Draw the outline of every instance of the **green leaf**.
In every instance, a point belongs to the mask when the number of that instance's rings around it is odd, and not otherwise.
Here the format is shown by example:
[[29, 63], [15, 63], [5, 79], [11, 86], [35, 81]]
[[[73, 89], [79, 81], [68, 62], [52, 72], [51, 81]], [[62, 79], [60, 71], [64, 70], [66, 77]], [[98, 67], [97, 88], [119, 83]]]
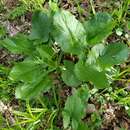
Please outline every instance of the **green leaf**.
[[77, 130], [90, 130], [90, 128], [87, 128], [89, 127], [85, 124], [81, 122], [80, 125], [79, 125]]
[[1, 25], [0, 26], [0, 38], [1, 38], [6, 35], [6, 28]]
[[127, 27], [129, 31], [130, 29], [130, 21], [127, 21]]
[[108, 86], [108, 81], [107, 79], [104, 71], [100, 71], [102, 72], [98, 71], [95, 67], [92, 66], [94, 65], [90, 65], [86, 63], [86, 65], [84, 62], [80, 61], [75, 65], [75, 73], [79, 80], [84, 81], [90, 81], [98, 88], [104, 88]]
[[41, 45], [36, 48], [36, 49], [39, 54], [40, 57], [43, 63], [51, 67], [57, 67], [57, 61], [55, 59], [55, 53], [51, 45], [50, 47], [48, 44], [43, 44]]
[[105, 46], [102, 44], [98, 44], [94, 46], [94, 48], [93, 46], [89, 52], [88, 56], [87, 63], [91, 64], [95, 64], [97, 60], [97, 59], [101, 54], [102, 56], [103, 51]]
[[10, 51], [10, 52], [18, 54], [25, 54], [29, 55], [33, 53], [34, 49], [32, 41], [28, 40], [27, 36], [20, 34], [19, 34], [15, 36], [10, 38], [7, 38], [2, 41], [2, 45]]
[[72, 130], [77, 130], [77, 129], [79, 125], [79, 121], [78, 121], [74, 119], [72, 119]]
[[84, 113], [84, 106], [80, 98], [80, 97], [77, 96], [79, 95], [75, 94], [67, 98], [67, 100], [65, 104], [64, 112], [66, 112], [70, 115], [69, 116], [77, 120], [79, 120], [83, 117]]
[[29, 82], [36, 81], [37, 79], [43, 72], [42, 66], [38, 63], [34, 61], [25, 61], [20, 63], [19, 63], [14, 66], [10, 73], [10, 78], [14, 80], [19, 80], [20, 82], [20, 80], [25, 82]]
[[71, 123], [72, 127], [76, 130], [79, 124], [79, 123], [84, 116], [85, 114], [85, 108], [84, 101], [83, 103], [78, 94], [78, 92], [76, 89], [72, 96], [68, 97], [66, 102], [65, 105], [63, 113], [63, 118], [65, 125], [64, 123], [65, 128], [67, 128], [71, 120]]
[[62, 113], [63, 117], [63, 125], [65, 129], [69, 126], [70, 122], [70, 115], [68, 113], [64, 112]]
[[80, 52], [81, 54], [82, 49], [86, 44], [86, 38], [85, 31], [82, 24], [69, 12], [64, 10], [61, 10], [57, 12], [54, 16], [54, 30], [53, 35], [55, 40], [62, 49], [65, 52], [79, 55]]
[[99, 62], [102, 66], [108, 67], [113, 65], [117, 65], [122, 63], [127, 60], [129, 53], [129, 51], [127, 45], [126, 45], [123, 43], [112, 43], [114, 44], [110, 44], [105, 47], [102, 55], [98, 58]]
[[52, 21], [47, 12], [37, 11], [33, 14], [32, 21], [32, 28], [30, 37], [32, 40], [36, 40], [39, 39], [43, 41], [43, 42], [47, 42], [49, 38], [49, 33], [50, 35], [51, 29]]
[[85, 31], [86, 29], [87, 38], [87, 42], [90, 44], [97, 44], [99, 43], [112, 33], [112, 29], [114, 28], [114, 23], [112, 18], [110, 14], [106, 13], [97, 13], [93, 18], [88, 21], [84, 23]]
[[64, 61], [65, 68], [62, 70], [62, 78], [65, 83], [69, 86], [74, 86], [75, 87], [79, 85], [81, 83], [76, 76], [74, 72], [74, 63], [70, 61], [66, 61], [68, 60]]
[[46, 59], [51, 60], [54, 54], [54, 52], [52, 48], [48, 45], [42, 45], [38, 47], [37, 46], [37, 51], [38, 51], [42, 59]]
[[35, 98], [37, 96], [42, 92], [45, 92], [49, 90], [52, 85], [52, 81], [51, 80], [46, 74], [43, 74], [39, 77], [36, 78], [38, 79], [31, 83], [26, 83], [22, 86], [16, 88], [16, 93], [15, 91], [16, 98], [25, 99], [23, 100], [28, 99]]
[[88, 100], [90, 96], [89, 94], [89, 90], [86, 84], [85, 85], [81, 85], [83, 86], [79, 88], [77, 93], [80, 98], [85, 105]]

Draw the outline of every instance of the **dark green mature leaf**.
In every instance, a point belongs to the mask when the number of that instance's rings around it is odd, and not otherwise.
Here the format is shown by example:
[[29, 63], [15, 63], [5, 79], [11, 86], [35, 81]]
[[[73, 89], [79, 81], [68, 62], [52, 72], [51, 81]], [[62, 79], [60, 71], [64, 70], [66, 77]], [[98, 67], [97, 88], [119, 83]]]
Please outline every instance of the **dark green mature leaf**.
[[87, 42], [90, 44], [97, 44], [101, 42], [103, 40], [109, 35], [112, 33], [112, 30], [114, 26], [114, 23], [112, 18], [110, 14], [106, 13], [97, 13], [93, 18], [88, 21], [85, 22], [84, 26], [86, 31], [87, 37]]
[[43, 73], [42, 66], [36, 62], [32, 61], [25, 61], [20, 63], [19, 63], [14, 66], [10, 73], [10, 78], [14, 80], [20, 80], [25, 82], [29, 82], [36, 81], [39, 76]]
[[76, 76], [74, 72], [74, 63], [70, 61], [66, 61], [68, 60], [64, 61], [65, 69], [62, 70], [62, 78], [65, 83], [69, 86], [77, 86], [81, 83]]
[[90, 128], [88, 128], [87, 124], [81, 122], [80, 125], [79, 125], [77, 130], [90, 130]]
[[15, 92], [16, 98], [25, 99], [23, 100], [28, 99], [34, 98], [40, 94], [41, 92], [45, 92], [49, 90], [50, 88], [51, 86], [52, 88], [52, 82], [50, 78], [49, 79], [48, 75], [45, 75], [43, 74], [39, 77], [36, 78], [38, 79], [31, 83], [25, 83], [23, 86], [16, 88], [16, 94]]
[[20, 54], [25, 54], [29, 55], [33, 53], [34, 49], [32, 41], [28, 40], [27, 36], [20, 34], [19, 34], [15, 36], [10, 38], [7, 38], [2, 41], [2, 45], [6, 48], [13, 53]]
[[102, 55], [98, 58], [99, 62], [101, 65], [107, 67], [108, 65], [108, 67], [113, 65], [117, 65], [122, 63], [127, 60], [129, 53], [129, 51], [127, 45], [123, 43], [112, 43], [114, 44], [110, 44], [105, 47]]
[[64, 52], [66, 52], [74, 54], [80, 54], [82, 50], [82, 47], [86, 45], [86, 38], [85, 31], [82, 24], [77, 20], [76, 19], [70, 12], [63, 10], [61, 10], [57, 12], [54, 16], [54, 30], [53, 35], [55, 39], [56, 43], [57, 42]]
[[108, 86], [108, 81], [106, 77], [105, 72], [101, 71], [101, 72], [99, 71], [91, 65], [87, 64], [86, 62], [86, 64], [81, 61], [79, 61], [75, 66], [75, 73], [79, 80], [84, 81], [91, 81], [96, 87], [100, 88], [104, 88]]
[[32, 28], [30, 38], [34, 40], [39, 39], [43, 41], [44, 42], [48, 41], [49, 37], [49, 33], [51, 32], [51, 27], [52, 21], [48, 14], [47, 13], [47, 12], [46, 12], [39, 11], [35, 12], [32, 18]]

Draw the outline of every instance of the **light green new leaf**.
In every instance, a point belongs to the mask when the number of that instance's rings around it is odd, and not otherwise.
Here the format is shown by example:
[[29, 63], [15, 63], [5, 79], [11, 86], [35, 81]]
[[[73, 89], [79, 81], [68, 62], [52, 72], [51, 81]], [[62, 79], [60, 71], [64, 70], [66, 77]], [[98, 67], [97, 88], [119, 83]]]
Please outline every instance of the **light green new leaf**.
[[108, 81], [107, 79], [104, 71], [99, 72], [101, 71], [99, 71], [91, 65], [90, 65], [86, 63], [86, 64], [81, 61], [79, 61], [75, 66], [75, 73], [79, 80], [84, 81], [90, 81], [98, 88], [104, 88], [108, 86]]
[[85, 107], [84, 104], [80, 98], [77, 93], [77, 90], [72, 96], [68, 97], [66, 102], [65, 105], [63, 113], [63, 119], [65, 124], [64, 125], [65, 128], [67, 128], [70, 122], [71, 119], [71, 124], [74, 128], [75, 126], [75, 130], [77, 129], [76, 126], [77, 128], [79, 124], [78, 124], [83, 117], [84, 115], [84, 111]]
[[85, 105], [88, 100], [90, 96], [89, 93], [89, 88], [85, 85], [87, 84], [83, 85], [81, 85], [83, 86], [79, 88], [77, 93], [78, 95], [82, 101], [82, 103], [83, 101]]
[[64, 61], [65, 68], [62, 70], [62, 78], [65, 83], [69, 86], [74, 86], [75, 87], [79, 85], [81, 83], [76, 76], [74, 72], [74, 63], [70, 61], [66, 61], [68, 60]]
[[42, 59], [46, 59], [51, 60], [54, 54], [54, 52], [52, 48], [48, 45], [44, 45], [46, 44], [42, 45], [38, 47], [37, 46], [37, 51], [38, 51]]
[[112, 43], [114, 44], [110, 44], [105, 47], [102, 55], [98, 58], [99, 64], [101, 64], [103, 66], [108, 67], [113, 65], [117, 65], [122, 63], [127, 60], [129, 53], [129, 51], [127, 45], [123, 43]]
[[65, 52], [79, 55], [81, 53], [82, 49], [86, 44], [86, 37], [85, 33], [86, 33], [84, 29], [82, 24], [69, 12], [64, 10], [61, 10], [57, 12], [54, 16], [54, 26], [53, 35], [55, 40], [62, 49]]
[[48, 14], [46, 13], [48, 12], [37, 11], [33, 14], [32, 21], [32, 28], [30, 37], [32, 40], [36, 40], [39, 39], [43, 41], [44, 42], [48, 41], [49, 37], [49, 33], [51, 32], [51, 27], [52, 21]]
[[84, 25], [86, 31], [87, 37], [87, 41], [88, 43], [94, 45], [92, 44], [97, 44], [99, 43], [112, 33], [112, 29], [114, 28], [114, 23], [112, 18], [110, 14], [106, 13], [97, 13], [93, 18], [88, 21], [85, 22]]
[[26, 82], [32, 82], [36, 80], [37, 80], [38, 77], [43, 73], [42, 66], [36, 62], [32, 61], [26, 61], [19, 63], [14, 66], [10, 73], [10, 78], [14, 80], [20, 80]]
[[77, 121], [81, 119], [83, 117], [84, 113], [84, 105], [81, 100], [80, 97], [79, 98], [77, 94], [75, 94], [69, 97], [68, 98], [65, 104], [64, 112], [67, 112], [71, 118], [73, 118], [77, 120]]
[[33, 53], [34, 50], [33, 43], [32, 41], [28, 40], [27, 36], [20, 34], [17, 35], [13, 37], [4, 39], [2, 42], [1, 42], [3, 46], [9, 50], [10, 52], [18, 54], [25, 54], [29, 55]]
[[88, 56], [87, 63], [91, 64], [95, 64], [97, 59], [103, 52], [105, 46], [102, 44], [98, 44], [94, 46], [94, 48], [93, 46], [89, 52]]
[[65, 129], [69, 126], [70, 122], [70, 118], [71, 118], [69, 114], [68, 113], [63, 111], [62, 113], [63, 117], [63, 125]]
[[74, 119], [72, 119], [72, 130], [77, 130], [79, 125], [79, 121], [78, 121]]
[[25, 99], [23, 100], [28, 99], [35, 98], [37, 96], [42, 92], [45, 92], [49, 90], [50, 88], [51, 86], [52, 88], [52, 82], [50, 78], [46, 75], [43, 74], [39, 77], [36, 78], [38, 79], [31, 83], [26, 83], [22, 86], [16, 88], [16, 93], [15, 91], [16, 98]]
[[39, 46], [36, 48], [36, 49], [39, 54], [39, 55], [44, 63], [47, 65], [51, 66], [52, 67], [56, 67], [57, 66], [57, 62], [54, 57], [55, 55], [55, 53], [51, 45], [50, 47], [48, 44], [43, 44]]

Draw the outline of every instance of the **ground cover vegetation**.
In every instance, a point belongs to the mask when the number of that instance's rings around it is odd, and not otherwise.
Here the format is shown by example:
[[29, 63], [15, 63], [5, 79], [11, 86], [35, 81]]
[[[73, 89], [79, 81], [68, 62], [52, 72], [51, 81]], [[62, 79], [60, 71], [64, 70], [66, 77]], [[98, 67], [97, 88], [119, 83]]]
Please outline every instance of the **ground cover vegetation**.
[[0, 3], [0, 81], [0, 129], [3, 130], [130, 130], [130, 47], [130, 7], [129, 9], [130, 0], [124, 0], [120, 1], [112, 0], [63, 0], [65, 1], [51, 0], [48, 1], [44, 0], [10, 0], [5, 1], [1, 0]]

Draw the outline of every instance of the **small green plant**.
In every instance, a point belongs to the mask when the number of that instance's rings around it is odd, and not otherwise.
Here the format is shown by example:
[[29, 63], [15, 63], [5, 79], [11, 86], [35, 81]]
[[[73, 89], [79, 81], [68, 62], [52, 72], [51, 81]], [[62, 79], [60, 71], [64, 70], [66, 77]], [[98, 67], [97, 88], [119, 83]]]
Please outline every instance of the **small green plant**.
[[33, 10], [43, 9], [43, 6], [42, 5], [44, 4], [45, 0], [19, 0], [22, 4], [23, 2], [23, 5], [27, 7], [30, 11]]
[[21, 5], [17, 7], [12, 10], [10, 11], [12, 12], [10, 12], [8, 17], [13, 20], [16, 18], [17, 18], [24, 15], [28, 10], [22, 3]]
[[9, 79], [8, 76], [10, 70], [8, 68], [1, 65], [0, 66], [0, 90], [1, 94], [0, 92], [0, 98], [2, 101], [6, 101], [6, 102], [14, 96], [14, 92], [13, 94], [14, 90], [14, 87], [12, 87], [16, 84], [13, 82], [11, 82], [13, 81]]
[[127, 12], [127, 11], [129, 7], [130, 1], [128, 0], [124, 0], [126, 1], [121, 1], [121, 4], [117, 10], [116, 8], [113, 12], [113, 14], [117, 16], [117, 21], [118, 23], [123, 22], [124, 18], [125, 19]]
[[[109, 87], [113, 79], [109, 79], [110, 75], [108, 69], [111, 70], [112, 66], [119, 65], [127, 60], [129, 53], [128, 47], [125, 43], [121, 42], [107, 44], [106, 39], [112, 32], [115, 26], [115, 22], [111, 15], [107, 13], [97, 13], [89, 20], [82, 23], [73, 16], [70, 12], [60, 9], [57, 10], [43, 11], [36, 11], [33, 16], [32, 21], [32, 25], [31, 34], [29, 35], [18, 34], [18, 35], [1, 40], [0, 43], [12, 53], [21, 54], [25, 56], [24, 61], [15, 64], [11, 71], [9, 75], [10, 79], [16, 81], [21, 81], [20, 86], [17, 87], [15, 92], [16, 98], [27, 100], [32, 99], [38, 96], [39, 94], [48, 92], [53, 91], [54, 95], [55, 105], [58, 111], [62, 111], [64, 129], [81, 130], [86, 130], [90, 127], [86, 125], [83, 120], [86, 114], [85, 110], [87, 105], [87, 102], [89, 98], [89, 90], [91, 89], [84, 84], [88, 84], [99, 89], [103, 89]], [[60, 78], [59, 80], [68, 86], [72, 87], [72, 93], [67, 99], [65, 103], [64, 110], [59, 108], [56, 90], [56, 87], [54, 83], [54, 78], [53, 74], [57, 74]], [[100, 118], [98, 118], [97, 114], [93, 114], [92, 119], [94, 123], [97, 120], [97, 128], [100, 124]], [[65, 59], [66, 55], [68, 55], [70, 59]], [[61, 89], [63, 84], [60, 84]]]
[[1, 25], [0, 26], [0, 39], [4, 38], [4, 37], [6, 34], [7, 33], [6, 28]]
[[19, 0], [19, 2], [18, 6], [11, 10], [8, 17], [10, 17], [8, 18], [13, 20], [18, 17], [22, 16], [28, 12], [28, 11], [33, 12], [36, 10], [43, 10], [43, 5], [45, 1], [43, 0]]
[[[48, 124], [51, 122], [53, 122], [53, 120], [55, 116], [55, 114], [58, 112], [55, 110], [50, 110], [44, 107], [42, 108], [32, 108], [27, 100], [26, 106], [26, 110], [24, 112], [18, 111], [13, 111], [13, 113], [16, 119], [17, 119], [14, 125], [15, 126], [19, 126], [22, 130], [24, 125], [24, 128], [30, 130], [28, 129], [33, 129], [33, 130], [41, 128], [41, 127], [43, 128], [47, 127], [46, 128], [52, 127], [51, 125], [53, 124]], [[43, 126], [46, 125], [45, 123], [49, 123], [47, 124], [49, 126]], [[49, 120], [50, 122], [46, 122], [46, 120]]]
[[5, 4], [4, 0], [0, 0], [0, 14], [4, 9], [4, 4]]

